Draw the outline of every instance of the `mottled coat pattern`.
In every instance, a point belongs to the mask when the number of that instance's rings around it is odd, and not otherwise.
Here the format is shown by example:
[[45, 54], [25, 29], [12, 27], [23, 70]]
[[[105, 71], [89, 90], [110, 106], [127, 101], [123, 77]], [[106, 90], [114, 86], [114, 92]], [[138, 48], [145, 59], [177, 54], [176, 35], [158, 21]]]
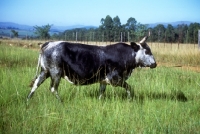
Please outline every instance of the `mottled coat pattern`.
[[40, 54], [38, 67], [41, 66], [41, 71], [34, 81], [31, 91], [28, 96], [28, 100], [32, 96], [36, 89], [49, 77], [51, 78], [50, 90], [55, 93], [58, 99], [60, 99], [57, 91], [59, 83], [61, 78], [67, 79], [70, 83], [77, 85], [85, 85], [92, 84], [98, 82], [100, 83], [100, 99], [106, 89], [106, 85], [109, 84], [115, 86], [119, 86], [125, 88], [129, 97], [131, 87], [125, 82], [131, 74], [134, 68], [139, 66], [143, 67], [149, 67], [153, 68], [157, 66], [154, 58], [149, 47], [145, 42], [147, 38], [146, 36], [142, 41], [141, 40], [139, 45], [131, 41], [130, 45], [123, 43], [119, 43], [111, 45], [105, 46], [98, 46], [75, 43], [72, 43], [60, 41], [52, 42], [47, 42], [42, 45]]

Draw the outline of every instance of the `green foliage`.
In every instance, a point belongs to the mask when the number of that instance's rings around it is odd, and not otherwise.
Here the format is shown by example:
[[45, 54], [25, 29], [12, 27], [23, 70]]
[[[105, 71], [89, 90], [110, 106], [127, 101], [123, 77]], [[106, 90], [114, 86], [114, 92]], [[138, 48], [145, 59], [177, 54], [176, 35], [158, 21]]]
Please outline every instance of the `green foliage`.
[[134, 37], [138, 40], [136, 41], [140, 41], [143, 37], [147, 35], [148, 32], [147, 25], [142, 24], [138, 23], [136, 27], [136, 30], [134, 35], [136, 35]]
[[132, 39], [133, 42], [133, 38], [135, 40], [138, 40], [139, 36], [138, 38], [138, 35], [140, 31], [138, 28], [138, 26], [141, 24], [137, 24], [137, 22], [135, 18], [131, 17], [127, 20], [127, 23], [125, 25], [126, 30], [129, 32], [130, 37], [128, 37]]
[[136, 31], [137, 23], [136, 19], [131, 17], [127, 20], [126, 27], [127, 29], [131, 30]]
[[188, 28], [187, 31], [188, 29], [187, 33], [188, 31], [188, 42], [193, 43], [199, 42], [198, 41], [198, 30], [200, 30], [200, 24], [198, 23], [191, 23]]
[[122, 28], [120, 18], [117, 16], [113, 18], [113, 32], [114, 30], [113, 35], [114, 33], [113, 39], [114, 37], [113, 41], [116, 42], [116, 40], [120, 40], [119, 37], [118, 35], [117, 37], [117, 33], [120, 33], [120, 31]]
[[11, 30], [12, 33], [14, 37], [18, 37], [18, 32], [14, 30]]
[[165, 34], [164, 34], [166, 30], [163, 24], [158, 24], [154, 29], [154, 34], [153, 32], [154, 37], [156, 37], [158, 42], [162, 42], [164, 40], [165, 36]]
[[[123, 38], [123, 42], [136, 40], [136, 37], [139, 38], [142, 36], [146, 35], [147, 30], [147, 26], [139, 23], [135, 20], [135, 18], [130, 17], [127, 22], [126, 24], [121, 24], [120, 18], [117, 16], [112, 19], [111, 16], [107, 15], [106, 18], [102, 18], [100, 21], [101, 25], [96, 29], [78, 29], [66, 30], [61, 36], [66, 40], [75, 40], [75, 33], [78, 33], [79, 41], [102, 41], [112, 41], [117, 42], [121, 41], [121, 37]], [[95, 36], [95, 39], [90, 37], [92, 33], [92, 37]]]
[[178, 43], [197, 43], [198, 37], [197, 39], [198, 31], [200, 28], [200, 24], [198, 23], [191, 23], [189, 26], [184, 24], [178, 25], [177, 27], [173, 27], [170, 23], [166, 28], [163, 24], [158, 24], [158, 25], [152, 28], [148, 28], [148, 25], [142, 24], [138, 22], [135, 18], [131, 17], [128, 19], [126, 24], [121, 24], [121, 22], [119, 16], [117, 16], [113, 18], [109, 15], [108, 14], [105, 18], [101, 18], [100, 23], [101, 25], [97, 28], [93, 29], [77, 29], [67, 30], [61, 34], [60, 34], [58, 38], [61, 38], [67, 40], [74, 41], [75, 39], [75, 33], [78, 33], [78, 41], [112, 41], [117, 42], [138, 41], [143, 37], [147, 35], [149, 30], [151, 32], [151, 36], [149, 41], [154, 42], [158, 42], [173, 43], [177, 42]]
[[166, 34], [165, 32], [166, 36], [165, 34], [166, 38], [165, 36], [165, 41], [170, 43], [173, 42], [174, 42], [175, 38], [175, 32], [173, 26], [170, 24], [169, 23], [166, 29]]
[[102, 27], [103, 27], [104, 31], [105, 40], [109, 41], [113, 41], [113, 30], [112, 32], [113, 28], [113, 20], [108, 14], [104, 20]]
[[45, 40], [50, 38], [50, 36], [49, 32], [51, 28], [52, 25], [46, 24], [48, 25], [41, 26], [41, 27], [36, 25], [35, 27], [34, 25], [35, 33], [36, 34], [38, 35], [40, 39], [45, 39]]

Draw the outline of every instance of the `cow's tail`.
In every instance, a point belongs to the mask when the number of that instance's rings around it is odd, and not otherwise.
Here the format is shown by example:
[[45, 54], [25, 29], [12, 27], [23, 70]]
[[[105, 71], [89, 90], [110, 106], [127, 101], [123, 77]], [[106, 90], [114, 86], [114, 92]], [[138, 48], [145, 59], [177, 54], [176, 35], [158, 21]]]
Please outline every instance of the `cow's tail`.
[[34, 83], [38, 76], [39, 68], [41, 67], [40, 63], [41, 59], [41, 53], [40, 53], [38, 58], [38, 62], [35, 76], [31, 81], [31, 82], [29, 86], [32, 87]]
[[38, 59], [38, 61], [36, 73], [35, 77], [39, 76], [38, 75], [39, 68], [41, 67], [40, 63], [42, 54], [40, 52]]
[[[43, 45], [41, 45], [42, 43], [38, 43], [39, 46], [40, 46], [40, 53], [38, 58], [38, 64], [37, 64], [36, 74], [35, 74], [35, 77], [31, 81], [30, 85], [29, 86], [32, 87], [35, 81], [37, 79], [40, 66], [41, 67], [40, 61], [41, 62], [41, 57], [42, 57], [42, 48], [43, 48], [44, 44]], [[46, 43], [45, 44], [46, 44]]]
[[35, 77], [37, 78], [39, 69], [41, 66], [40, 61], [41, 63], [42, 54], [44, 50], [47, 46], [49, 42], [44, 42], [46, 43], [38, 43], [38, 44], [40, 47], [40, 54], [39, 54], [37, 68]]

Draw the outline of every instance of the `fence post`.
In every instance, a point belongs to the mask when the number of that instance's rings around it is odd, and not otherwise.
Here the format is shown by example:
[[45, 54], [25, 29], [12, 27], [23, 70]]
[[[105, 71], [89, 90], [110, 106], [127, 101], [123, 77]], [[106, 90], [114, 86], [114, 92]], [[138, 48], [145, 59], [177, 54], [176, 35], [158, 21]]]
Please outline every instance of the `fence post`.
[[124, 33], [124, 38], [123, 42], [127, 41], [126, 40], [125, 38], [126, 36], [124, 31]]
[[128, 42], [130, 42], [129, 39], [129, 31], [128, 34]]
[[200, 30], [198, 30], [198, 47], [200, 50]]
[[121, 43], [122, 41], [122, 31], [121, 33]]
[[77, 42], [77, 31], [76, 33], [76, 44]]

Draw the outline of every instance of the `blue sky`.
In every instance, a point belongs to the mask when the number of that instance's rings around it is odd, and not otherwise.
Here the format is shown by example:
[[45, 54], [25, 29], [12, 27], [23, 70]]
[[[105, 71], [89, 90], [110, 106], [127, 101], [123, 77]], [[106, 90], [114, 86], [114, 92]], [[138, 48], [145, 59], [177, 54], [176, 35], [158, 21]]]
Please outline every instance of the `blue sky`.
[[13, 22], [21, 24], [34, 25], [41, 25], [52, 24], [56, 26], [86, 25], [99, 26], [101, 18], [105, 18], [109, 14], [112, 18], [118, 15], [120, 19], [122, 24], [125, 24], [130, 17], [134, 17], [137, 21], [143, 24], [155, 23], [160, 22], [164, 22], [187, 21], [196, 22], [200, 23], [200, 0], [0, 0], [0, 22]]

